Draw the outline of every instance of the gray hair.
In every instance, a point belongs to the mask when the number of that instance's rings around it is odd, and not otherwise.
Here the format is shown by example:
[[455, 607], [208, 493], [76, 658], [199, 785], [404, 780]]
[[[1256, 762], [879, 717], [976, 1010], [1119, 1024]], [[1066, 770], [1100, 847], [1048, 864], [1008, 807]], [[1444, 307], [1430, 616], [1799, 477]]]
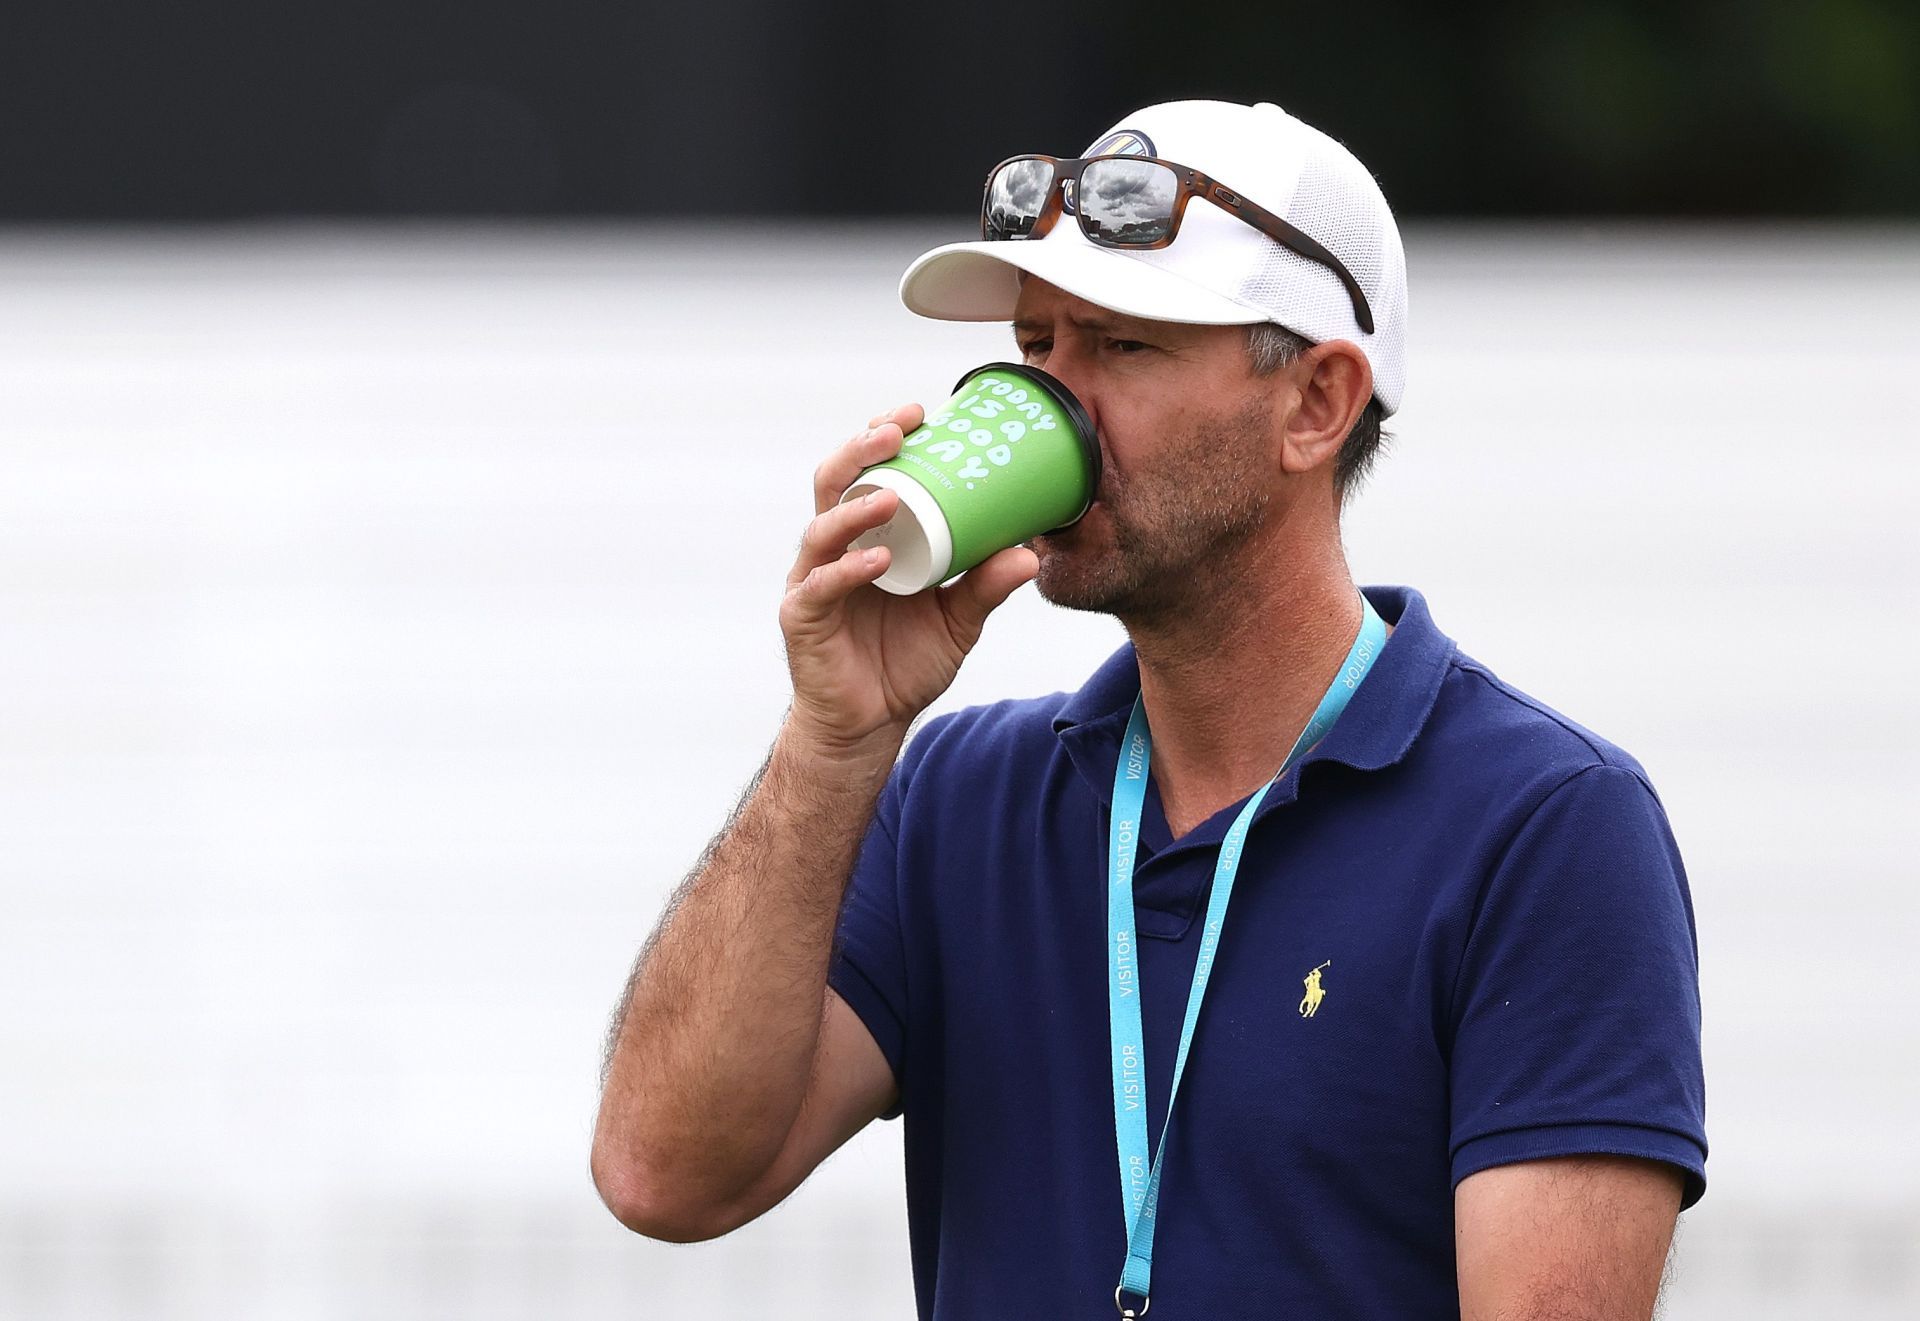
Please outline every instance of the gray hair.
[[[1338, 451], [1333, 477], [1336, 496], [1343, 511], [1371, 469], [1388, 434], [1382, 431], [1383, 409], [1376, 397], [1369, 399]], [[1252, 371], [1256, 376], [1265, 377], [1295, 362], [1313, 343], [1275, 322], [1253, 323], [1246, 328], [1246, 345]]]

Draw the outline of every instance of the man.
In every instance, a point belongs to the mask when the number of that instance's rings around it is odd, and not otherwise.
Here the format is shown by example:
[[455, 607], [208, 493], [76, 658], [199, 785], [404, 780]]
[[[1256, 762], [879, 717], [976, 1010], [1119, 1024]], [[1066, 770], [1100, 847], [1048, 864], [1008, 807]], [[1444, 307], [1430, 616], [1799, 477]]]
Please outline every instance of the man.
[[[1190, 101], [1143, 109], [1073, 161], [1016, 157], [989, 178], [981, 241], [935, 248], [907, 271], [901, 297], [925, 316], [1012, 321], [1021, 357], [1069, 386], [1094, 420], [1105, 463], [1096, 502], [1076, 524], [997, 554], [950, 585], [902, 599], [871, 588], [886, 555], [847, 550], [897, 499], [836, 504], [859, 470], [896, 452], [922, 410], [896, 409], [827, 458], [781, 612], [795, 699], [758, 781], [669, 908], [617, 1014], [592, 1165], [597, 1188], [622, 1222], [654, 1238], [708, 1239], [758, 1216], [870, 1119], [904, 1114], [910, 1229], [920, 1312], [926, 1318], [1125, 1317], [1647, 1318], [1678, 1212], [1703, 1192], [1705, 1155], [1695, 937], [1684, 870], [1657, 796], [1632, 756], [1503, 682], [1441, 634], [1418, 591], [1352, 584], [1338, 519], [1403, 391], [1405, 272], [1399, 234], [1376, 184], [1346, 149], [1273, 106]], [[972, 707], [931, 720], [899, 757], [910, 723], [949, 685], [992, 610], [1029, 578], [1053, 604], [1116, 615], [1130, 638], [1076, 693]]]

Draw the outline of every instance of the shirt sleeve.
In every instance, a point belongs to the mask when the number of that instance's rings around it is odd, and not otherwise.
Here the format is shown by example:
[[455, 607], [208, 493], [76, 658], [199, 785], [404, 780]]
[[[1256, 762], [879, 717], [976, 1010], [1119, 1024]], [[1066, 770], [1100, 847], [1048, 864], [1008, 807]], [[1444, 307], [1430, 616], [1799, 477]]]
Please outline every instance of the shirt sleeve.
[[906, 1091], [907, 960], [900, 918], [899, 832], [907, 777], [923, 749], [928, 731], [924, 731], [894, 767], [883, 787], [854, 864], [838, 918], [827, 982], [861, 1019], [886, 1058], [894, 1074], [901, 1101], [881, 1118], [892, 1119], [903, 1113]]
[[1548, 794], [1525, 821], [1487, 883], [1466, 947], [1453, 998], [1451, 1074], [1451, 1168], [1453, 1184], [1484, 1168], [1530, 1159], [1579, 1154], [1619, 1154], [1660, 1160], [1684, 1171], [1683, 1210], [1704, 1194], [1706, 1150], [1696, 931], [1684, 868], [1663, 810], [1651, 788], [1633, 770], [1601, 764], [1578, 772]]

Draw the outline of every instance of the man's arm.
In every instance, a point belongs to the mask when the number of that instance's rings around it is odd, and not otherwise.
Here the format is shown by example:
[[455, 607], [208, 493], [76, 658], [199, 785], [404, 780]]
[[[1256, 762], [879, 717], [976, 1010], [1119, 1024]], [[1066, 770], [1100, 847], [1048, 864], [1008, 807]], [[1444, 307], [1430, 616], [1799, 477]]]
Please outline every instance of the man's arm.
[[891, 1068], [859, 1018], [825, 986], [835, 918], [853, 861], [892, 763], [885, 746], [863, 755], [833, 755], [817, 748], [788, 722], [740, 810], [669, 908], [635, 968], [610, 1044], [591, 1162], [594, 1181], [609, 1209], [635, 1232], [678, 1242], [719, 1236], [756, 1217], [790, 1193], [825, 1156], [892, 1105], [895, 1089]]
[[1527, 1161], [1485, 1169], [1462, 1180], [1455, 1190], [1455, 1238], [1462, 1321], [1647, 1321], [1653, 1313], [1681, 1200], [1682, 1172], [1673, 1166], [1632, 1157], [1577, 1156]]
[[951, 683], [991, 612], [1037, 572], [1037, 556], [1024, 546], [1004, 549], [946, 585], [902, 597], [872, 587], [890, 562], [890, 548], [852, 550], [853, 543], [897, 511], [898, 494], [884, 490], [844, 504], [839, 499], [865, 467], [891, 458], [925, 414], [917, 403], [881, 416], [830, 455], [814, 473], [815, 516], [804, 532], [778, 613], [794, 688], [794, 702], [760, 778], [675, 900], [637, 963], [613, 1029], [591, 1159], [595, 1187], [621, 1222], [648, 1236], [680, 1240], [715, 1237], [751, 1219], [785, 1196], [833, 1149], [893, 1104], [896, 1087], [890, 1065], [858, 1016], [826, 988], [837, 916], [861, 845], [910, 726]]

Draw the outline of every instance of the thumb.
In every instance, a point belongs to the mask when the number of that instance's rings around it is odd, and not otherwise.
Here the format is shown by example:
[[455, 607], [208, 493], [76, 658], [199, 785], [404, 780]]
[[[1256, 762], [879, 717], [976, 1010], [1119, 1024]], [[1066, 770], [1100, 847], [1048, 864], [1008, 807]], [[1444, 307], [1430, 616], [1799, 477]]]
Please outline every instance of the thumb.
[[970, 649], [978, 639], [988, 615], [997, 608], [1019, 587], [1037, 576], [1039, 562], [1037, 554], [1024, 546], [1015, 546], [998, 552], [965, 574], [951, 585], [938, 589], [940, 603], [947, 617], [950, 630], [963, 649]]

